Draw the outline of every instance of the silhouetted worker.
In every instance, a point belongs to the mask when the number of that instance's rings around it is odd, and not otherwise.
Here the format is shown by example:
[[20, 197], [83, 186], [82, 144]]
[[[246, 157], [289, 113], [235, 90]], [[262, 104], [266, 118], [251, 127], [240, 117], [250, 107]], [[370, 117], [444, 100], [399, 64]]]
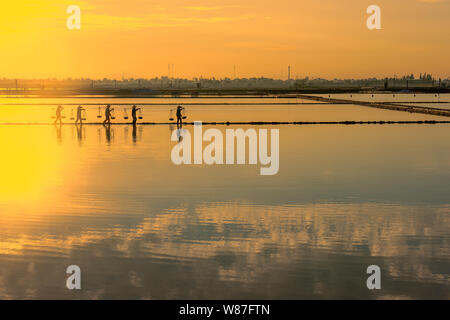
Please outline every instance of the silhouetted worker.
[[59, 120], [61, 126], [62, 122], [62, 113], [63, 107], [60, 105], [59, 105], [56, 110], [56, 118], [54, 124], [56, 124]]
[[114, 111], [114, 108], [111, 108], [110, 104], [109, 106], [108, 104], [105, 110], [105, 119], [103, 123], [104, 124], [109, 123], [107, 124], [111, 124], [111, 112]]
[[79, 121], [80, 124], [82, 124], [82, 113], [85, 109], [82, 108], [82, 106], [78, 106], [77, 111], [77, 117], [75, 123], [76, 125]]
[[137, 111], [141, 110], [141, 109], [136, 107], [136, 105], [133, 105], [132, 110], [133, 125], [136, 125], [137, 121]]
[[177, 127], [178, 125], [182, 126], [182, 110], [184, 110], [184, 108], [182, 106], [178, 106], [177, 109], [176, 113], [177, 119]]

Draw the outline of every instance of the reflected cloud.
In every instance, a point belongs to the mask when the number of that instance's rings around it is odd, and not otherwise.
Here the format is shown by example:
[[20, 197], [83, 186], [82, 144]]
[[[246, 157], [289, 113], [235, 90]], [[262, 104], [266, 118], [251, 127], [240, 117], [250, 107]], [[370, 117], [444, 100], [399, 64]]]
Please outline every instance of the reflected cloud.
[[[18, 234], [0, 242], [0, 255], [25, 256], [31, 251], [49, 254], [59, 259], [75, 260], [98, 277], [103, 278], [94, 264], [90, 263], [92, 259], [125, 259], [132, 270], [128, 271], [120, 266], [109, 266], [109, 272], [129, 274], [127, 288], [135, 294], [150, 288], [159, 299], [171, 296], [169, 291], [157, 292], [148, 281], [155, 277], [137, 266], [141, 260], [147, 261], [147, 267], [158, 263], [178, 269], [184, 264], [196, 266], [197, 271], [190, 285], [174, 296], [178, 298], [193, 298], [186, 291], [200, 292], [204, 289], [199, 285], [206, 281], [215, 283], [226, 282], [239, 283], [243, 289], [262, 285], [261, 280], [270, 274], [286, 284], [285, 292], [289, 292], [295, 284], [296, 297], [311, 295], [329, 297], [333, 286], [342, 286], [341, 280], [319, 276], [325, 270], [344, 280], [353, 275], [340, 264], [353, 265], [357, 268], [373, 262], [382, 265], [388, 272], [384, 274], [384, 285], [391, 288], [396, 282], [409, 281], [444, 288], [449, 285], [445, 269], [437, 272], [438, 264], [431, 264], [434, 256], [449, 257], [449, 240], [445, 233], [449, 221], [449, 208], [423, 210], [415, 207], [393, 207], [389, 205], [364, 204], [358, 205], [266, 206], [238, 203], [208, 203], [195, 208], [179, 207], [165, 210], [152, 216], [121, 221], [113, 216], [103, 216], [100, 225], [96, 223], [96, 216], [72, 224], [72, 235], [62, 235], [57, 231], [65, 219], [53, 226], [45, 236]], [[301, 283], [288, 285], [287, 274], [299, 274]], [[166, 270], [164, 278], [175, 281], [181, 277]], [[403, 297], [425, 297], [418, 292], [403, 292]], [[316, 278], [313, 284], [301, 279], [310, 277]], [[427, 238], [418, 238], [426, 229], [429, 234]], [[225, 292], [217, 292], [214, 297], [224, 297]], [[270, 297], [261, 292], [252, 297]], [[84, 297], [89, 297], [93, 292], [87, 289]], [[427, 215], [427, 223], [423, 224], [422, 217]], [[114, 221], [115, 226], [107, 228], [101, 225], [110, 225]], [[356, 285], [355, 292], [362, 294]], [[338, 259], [335, 252], [342, 252]], [[368, 295], [366, 290], [360, 298]], [[363, 255], [365, 260], [357, 262]], [[375, 231], [373, 225], [380, 226]], [[400, 256], [404, 261], [397, 261]], [[38, 287], [32, 289], [39, 292]], [[100, 294], [100, 298], [108, 297]]]

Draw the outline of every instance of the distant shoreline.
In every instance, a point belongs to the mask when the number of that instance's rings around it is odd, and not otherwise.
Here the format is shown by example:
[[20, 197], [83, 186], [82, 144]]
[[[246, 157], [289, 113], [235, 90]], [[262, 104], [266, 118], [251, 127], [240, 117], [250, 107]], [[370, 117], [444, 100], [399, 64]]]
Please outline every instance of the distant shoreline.
[[295, 94], [365, 94], [369, 93], [378, 94], [406, 93], [425, 94], [450, 93], [450, 87], [415, 87], [410, 89], [399, 87], [386, 89], [382, 88], [352, 87], [342, 88], [323, 87], [325, 88], [262, 88], [240, 89], [203, 89], [181, 88], [116, 89], [78, 89], [74, 90], [68, 89], [44, 89], [46, 90], [28, 88], [8, 89], [4, 88], [0, 90], [0, 95], [9, 96], [37, 97], [54, 98], [63, 98], [87, 95], [91, 98], [101, 97], [106, 95], [112, 98], [159, 98], [162, 96], [181, 97], [186, 98], [190, 97], [195, 98], [217, 98], [233, 96], [241, 98], [276, 98], [277, 95], [282, 95], [277, 98], [295, 98]]

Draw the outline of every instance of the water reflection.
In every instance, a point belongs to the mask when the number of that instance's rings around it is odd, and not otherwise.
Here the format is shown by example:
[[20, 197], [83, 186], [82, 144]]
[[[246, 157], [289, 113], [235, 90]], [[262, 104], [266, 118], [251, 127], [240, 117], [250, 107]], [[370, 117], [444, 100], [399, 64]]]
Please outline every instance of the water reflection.
[[58, 124], [55, 124], [56, 134], [58, 143], [61, 144], [62, 142], [62, 124], [56, 125]]
[[78, 124], [76, 125], [77, 137], [78, 141], [80, 146], [82, 146], [83, 140], [84, 140], [83, 136], [85, 132], [85, 127], [84, 129], [82, 124], [81, 122], [78, 126]]
[[103, 126], [105, 129], [105, 135], [106, 141], [109, 145], [111, 142], [111, 124], [103, 124]]
[[[70, 126], [0, 126], [0, 149], [8, 156], [1, 159], [0, 214], [0, 298], [142, 298], [146, 299], [235, 298], [423, 298], [449, 299], [450, 236], [450, 206], [448, 194], [450, 187], [450, 153], [447, 126], [341, 126], [280, 127], [280, 173], [272, 177], [260, 177], [257, 168], [246, 166], [177, 167], [170, 162], [171, 141], [166, 126], [84, 126]], [[82, 268], [82, 290], [74, 293], [65, 289], [65, 267], [75, 263]], [[374, 292], [367, 291], [365, 267], [378, 264], [383, 271], [382, 291]], [[74, 139], [62, 139], [75, 129]]]

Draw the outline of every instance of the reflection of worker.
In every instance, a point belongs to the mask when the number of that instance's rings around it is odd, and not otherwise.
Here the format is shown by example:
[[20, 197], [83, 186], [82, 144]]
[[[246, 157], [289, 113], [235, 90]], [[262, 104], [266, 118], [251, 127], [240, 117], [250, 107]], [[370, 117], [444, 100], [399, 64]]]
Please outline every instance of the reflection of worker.
[[105, 129], [105, 135], [107, 143], [110, 144], [111, 142], [111, 128], [110, 123], [106, 124], [104, 123], [103, 125]]
[[61, 124], [58, 126], [55, 125], [56, 130], [57, 138], [58, 143], [61, 144], [62, 142], [62, 129]]
[[181, 142], [183, 139], [183, 129], [179, 128], [176, 131], [178, 142]]
[[104, 124], [109, 123], [107, 124], [111, 124], [111, 112], [114, 111], [114, 108], [110, 108], [112, 107], [109, 105], [108, 104], [105, 110], [105, 118], [106, 118], [103, 123]]
[[80, 124], [82, 124], [82, 113], [85, 109], [82, 108], [82, 106], [78, 106], [77, 111], [77, 117], [75, 123], [76, 125], [79, 121]]
[[82, 131], [83, 129], [82, 124], [81, 122], [79, 126], [78, 126], [77, 122], [75, 125], [77, 130], [77, 136], [78, 140], [80, 143], [81, 144], [83, 139], [83, 135]]
[[184, 110], [184, 108], [182, 106], [178, 106], [177, 109], [176, 113], [177, 119], [177, 127], [178, 125], [182, 126], [182, 110]]
[[135, 123], [133, 123], [133, 127], [132, 136], [133, 142], [136, 143], [137, 141], [137, 128]]
[[132, 110], [133, 125], [136, 125], [137, 121], [137, 111], [141, 110], [141, 109], [136, 107], [136, 105], [133, 105]]
[[56, 118], [54, 124], [55, 124], [59, 121], [61, 125], [62, 123], [62, 113], [63, 107], [60, 105], [59, 105], [56, 110]]

